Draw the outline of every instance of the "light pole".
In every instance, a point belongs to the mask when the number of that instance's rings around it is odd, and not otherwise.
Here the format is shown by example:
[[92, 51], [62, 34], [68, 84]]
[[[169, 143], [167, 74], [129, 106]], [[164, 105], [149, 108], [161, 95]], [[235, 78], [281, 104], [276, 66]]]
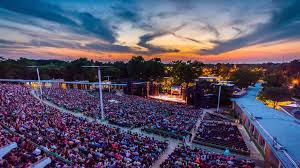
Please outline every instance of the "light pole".
[[108, 86], [109, 92], [109, 94], [111, 90], [110, 86], [111, 86], [110, 80], [110, 76], [104, 76], [107, 77], [108, 82]]
[[39, 70], [38, 66], [28, 66], [26, 67], [32, 68], [36, 68], [37, 75], [39, 86], [40, 94], [40, 98], [42, 98], [42, 89], [40, 77]]
[[221, 90], [222, 85], [220, 84], [219, 83], [219, 87], [218, 98], [217, 111], [218, 112], [219, 112], [220, 104]]
[[220, 109], [220, 102], [221, 94], [222, 86], [224, 86], [231, 87], [235, 85], [230, 83], [233, 81], [219, 81], [219, 83], [215, 85], [219, 86], [218, 98], [217, 111], [218, 113]]
[[101, 69], [99, 68], [104, 67], [108, 67], [106, 66], [83, 66], [81, 67], [88, 68], [97, 68], [98, 70], [98, 79], [99, 91], [100, 107], [101, 116], [101, 120], [104, 120], [105, 119], [104, 112], [103, 99], [102, 92], [102, 88], [101, 73]]

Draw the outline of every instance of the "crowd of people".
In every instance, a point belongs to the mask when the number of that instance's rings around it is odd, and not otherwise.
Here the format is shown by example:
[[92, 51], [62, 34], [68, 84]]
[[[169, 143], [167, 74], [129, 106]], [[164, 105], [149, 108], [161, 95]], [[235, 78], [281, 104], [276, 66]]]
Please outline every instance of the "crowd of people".
[[0, 84], [0, 112], [2, 117], [1, 121], [1, 125], [7, 126], [9, 129], [22, 135], [29, 141], [36, 143], [43, 149], [59, 158], [63, 158], [71, 162], [54, 162], [54, 167], [62, 167], [69, 163], [74, 167], [150, 167], [153, 162], [162, 154], [167, 147], [167, 143], [136, 133], [126, 132], [114, 127], [110, 127], [99, 123], [95, 121], [89, 121], [83, 118], [79, 118], [69, 114], [63, 113], [58, 110], [46, 105], [39, 101], [30, 94], [30, 88], [20, 85], [4, 84]]
[[[22, 85], [8, 84], [0, 84], [0, 148], [13, 142], [17, 143], [18, 147], [9, 152], [0, 162], [0, 167], [28, 167], [46, 157], [50, 157], [52, 161], [49, 167], [136, 167], [144, 168], [150, 167], [163, 153], [168, 148], [168, 143], [140, 134], [102, 124], [95, 120], [91, 120], [81, 117], [76, 117], [45, 104], [31, 95], [31, 88]], [[111, 93], [105, 93], [104, 97], [106, 118], [118, 125], [129, 126], [143, 126], [144, 130], [165, 135], [164, 133], [177, 137], [191, 135], [191, 132], [202, 112], [180, 104], [172, 104], [130, 95], [118, 95]], [[254, 164], [249, 161], [242, 161], [230, 156], [207, 152], [199, 149], [192, 149], [186, 146], [177, 148], [161, 165], [161, 167], [245, 167], [253, 168]], [[195, 142], [205, 142], [223, 146], [227, 148], [245, 151], [248, 150], [238, 129], [235, 125], [216, 122], [202, 122], [197, 131]], [[96, 117], [100, 114], [97, 105], [99, 100], [85, 90], [70, 89], [66, 90], [60, 89], [44, 89], [44, 97], [61, 106], [70, 110], [83, 113], [92, 117]]]
[[[194, 127], [197, 120], [202, 113], [202, 111], [198, 109], [198, 110], [192, 108], [184, 105], [173, 103], [162, 102], [157, 100], [143, 98], [138, 96], [128, 95], [119, 95], [112, 93], [104, 93], [103, 96], [105, 116], [110, 123], [126, 127], [145, 127], [144, 130], [168, 136], [179, 137], [187, 136]], [[52, 88], [45, 89], [43, 94], [46, 99], [66, 108], [73, 111], [78, 111], [96, 118], [100, 116], [99, 107], [99, 100], [96, 92], [92, 93], [92, 94], [85, 90]]]
[[59, 106], [72, 111], [75, 112], [80, 112], [92, 117], [100, 117], [99, 108], [99, 100], [98, 102], [93, 99], [95, 98], [88, 94], [84, 91], [77, 89], [65, 89], [47, 88], [43, 88], [43, 97]]
[[1, 148], [14, 142], [18, 145], [18, 147], [13, 149], [1, 159], [0, 157], [0, 167], [5, 167], [9, 168], [14, 167], [28, 167], [35, 163], [37, 161], [45, 157], [45, 153], [37, 155], [33, 153], [36, 149], [36, 147], [32, 145], [32, 144], [18, 136], [10, 134], [8, 131], [0, 127], [0, 148]]
[[205, 117], [204, 115], [204, 120], [219, 121], [230, 121], [228, 119], [222, 116], [216, 114], [210, 113], [206, 113]]
[[254, 168], [255, 166], [254, 162], [247, 160], [237, 159], [236, 157], [232, 156], [227, 156], [222, 154], [218, 154], [213, 152], [209, 152], [201, 149], [196, 148], [192, 148], [188, 146], [182, 146], [176, 148], [171, 155], [169, 155], [167, 159], [159, 166], [162, 168], [200, 168], [198, 167], [205, 168], [236, 168], [234, 167], [243, 168]]
[[240, 152], [245, 154], [249, 154], [249, 151], [238, 128], [235, 124], [226, 122], [222, 123], [218, 122], [202, 122], [199, 127], [197, 131], [196, 136], [194, 140], [194, 142], [199, 143], [211, 144], [225, 148], [227, 148], [231, 150], [236, 152]]

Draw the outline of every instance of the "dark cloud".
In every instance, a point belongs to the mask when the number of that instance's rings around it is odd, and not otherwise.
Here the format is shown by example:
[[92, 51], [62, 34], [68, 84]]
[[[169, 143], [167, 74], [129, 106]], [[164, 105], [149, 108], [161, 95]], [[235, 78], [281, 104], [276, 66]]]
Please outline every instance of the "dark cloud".
[[[86, 33], [95, 35], [103, 40], [107, 41], [111, 43], [116, 42], [115, 36], [117, 35], [113, 31], [109, 24], [101, 19], [96, 17], [89, 13], [82, 13], [67, 11], [64, 10], [58, 6], [47, 3], [43, 1], [37, 0], [1, 0], [0, 4], [0, 8], [2, 8], [13, 12], [38, 18], [48, 21], [51, 21], [59, 24], [68, 26], [72, 30], [78, 33]], [[75, 22], [72, 18], [80, 22]]]
[[18, 48], [26, 48], [30, 47], [25, 44], [27, 43], [13, 41], [2, 39], [0, 39], [0, 48], [4, 49], [7, 48], [5, 49], [15, 48], [13, 49]]
[[200, 44], [202, 44], [204, 43], [200, 41], [193, 38], [182, 36], [175, 33], [171, 33], [172, 35], [178, 38], [190, 41]]
[[133, 49], [127, 46], [118, 45], [110, 44], [104, 44], [94, 43], [90, 43], [84, 46], [85, 49], [91, 49], [103, 51], [110, 52], [136, 52]]
[[174, 52], [178, 52], [181, 50], [175, 49], [167, 49], [157, 46], [153, 45], [148, 43], [148, 41], [150, 41], [155, 38], [161, 36], [168, 34], [169, 33], [156, 33], [154, 34], [147, 34], [141, 37], [140, 36], [140, 40], [138, 44], [140, 46], [148, 49], [148, 53], [151, 54], [161, 53]]
[[167, 12], [165, 11], [161, 12], [159, 12], [156, 16], [162, 19], [169, 18], [167, 17], [172, 17], [178, 14], [178, 12], [170, 11]]
[[35, 46], [46, 47], [51, 47], [60, 48], [67, 47], [71, 47], [71, 44], [69, 43], [65, 43], [61, 41], [57, 41], [48, 39], [42, 40], [32, 40], [29, 42], [22, 42], [10, 41], [2, 39], [0, 39], [0, 47], [5, 48], [26, 48]]
[[147, 48], [150, 54], [162, 53], [173, 52], [180, 52], [180, 50], [176, 49], [168, 49], [153, 45], [148, 43], [150, 41], [158, 37], [160, 37], [168, 34], [172, 34], [177, 31], [183, 28], [186, 25], [181, 25], [169, 31], [160, 31], [152, 33], [146, 34], [140, 37], [140, 39], [138, 43], [138, 45], [142, 47]]
[[238, 36], [244, 32], [239, 28], [235, 27], [232, 27], [232, 29], [237, 31], [237, 34], [234, 36]]
[[0, 39], [0, 45], [7, 45], [16, 44], [16, 42], [2, 39]]
[[49, 40], [46, 41], [32, 40], [30, 44], [34, 46], [40, 46], [53, 47], [57, 48], [60, 47], [58, 48], [63, 47], [57, 44], [58, 43], [53, 43], [49, 42]]
[[63, 15], [64, 11], [57, 6], [45, 3], [41, 1], [37, 0], [1, 0], [0, 5], [0, 7], [14, 12], [32, 16], [51, 21], [63, 24], [66, 24], [74, 26], [77, 24], [74, 21], [67, 17]]
[[89, 32], [96, 34], [99, 37], [107, 41], [112, 43], [116, 41], [115, 36], [115, 34], [112, 30], [108, 25], [109, 24], [100, 19], [95, 17], [89, 13], [81, 13], [80, 12], [79, 17], [81, 20], [81, 26], [86, 30]]
[[[120, 19], [120, 21], [126, 21], [131, 23], [134, 28], [139, 28], [145, 30], [150, 30], [150, 32], [153, 28], [149, 22], [150, 22], [148, 17], [142, 16], [141, 11], [143, 11], [143, 9], [136, 6], [135, 3], [129, 5], [127, 0], [125, 3], [124, 1], [121, 1], [121, 3], [119, 3], [111, 7], [115, 17]], [[153, 16], [147, 16], [151, 18]]]
[[171, 2], [175, 6], [177, 10], [181, 10], [184, 11], [193, 9], [195, 6], [195, 2], [197, 2], [197, 0], [196, 1], [194, 0], [169, 0], [169, 2]]
[[209, 24], [208, 23], [205, 27], [205, 29], [209, 31], [210, 32], [211, 32], [216, 36], [214, 37], [219, 38], [220, 34], [218, 30], [213, 26]]
[[137, 9], [129, 9], [124, 7], [118, 6], [114, 6], [113, 8], [112, 6], [113, 12], [114, 10], [115, 15], [124, 20], [134, 22], [139, 22], [141, 19], [140, 15], [137, 13]]
[[[293, 1], [289, 1], [285, 3], [280, 2], [276, 4], [277, 6], [274, 11], [270, 20], [266, 23], [258, 25], [255, 30], [251, 33], [247, 35], [243, 36], [227, 41], [219, 41], [217, 40], [211, 41], [217, 45], [214, 48], [206, 50], [201, 50], [200, 53], [207, 55], [214, 54], [218, 54], [248, 46], [272, 42], [281, 41], [288, 41], [295, 40], [300, 38], [300, 0], [295, 0]], [[278, 2], [277, 0], [273, 2]]]
[[36, 39], [32, 40], [28, 43], [25, 45], [34, 46], [46, 47], [61, 48], [72, 48], [81, 49], [82, 47], [78, 42], [72, 41], [65, 41], [50, 39]]

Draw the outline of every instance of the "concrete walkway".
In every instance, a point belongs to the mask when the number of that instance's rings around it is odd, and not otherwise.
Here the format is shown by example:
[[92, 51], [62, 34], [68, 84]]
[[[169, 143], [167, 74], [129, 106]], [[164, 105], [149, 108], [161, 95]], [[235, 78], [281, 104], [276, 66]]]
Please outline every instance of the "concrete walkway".
[[169, 144], [167, 150], [163, 153], [159, 159], [155, 161], [151, 167], [152, 168], [159, 168], [160, 166], [168, 157], [175, 149], [179, 144], [179, 142], [169, 141]]
[[201, 123], [202, 123], [207, 111], [208, 110], [204, 109], [202, 114], [201, 115], [199, 119], [198, 117], [198, 119], [195, 126], [192, 130], [192, 132], [191, 130], [192, 136], [188, 142], [186, 142], [186, 146], [187, 145], [191, 146], [194, 139], [196, 135], [198, 129]]
[[250, 151], [250, 157], [257, 160], [264, 160], [263, 156], [261, 154], [258, 150], [254, 143], [251, 140], [248, 134], [243, 126], [239, 125], [237, 125], [238, 128], [247, 146]]

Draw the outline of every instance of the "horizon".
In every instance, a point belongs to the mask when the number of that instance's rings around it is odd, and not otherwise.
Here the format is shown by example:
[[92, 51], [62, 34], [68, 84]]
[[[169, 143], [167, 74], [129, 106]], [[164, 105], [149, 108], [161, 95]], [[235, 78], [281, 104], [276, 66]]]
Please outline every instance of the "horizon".
[[214, 2], [205, 0], [201, 1], [190, 0], [186, 1], [137, 1], [133, 0], [127, 1], [88, 1], [82, 2], [75, 0], [63, 1], [30, 0], [26, 1], [14, 0], [2, 0], [0, 4], [0, 56], [9, 59], [17, 59], [21, 57], [32, 59], [52, 59], [69, 61], [84, 57], [90, 59], [103, 62], [128, 61], [132, 56], [141, 55], [147, 60], [154, 58], [161, 58], [162, 62], [167, 63], [178, 60], [195, 60], [210, 64], [222, 63], [241, 64], [253, 64], [289, 62], [300, 58], [300, 18], [300, 1], [295, 0], [287, 1], [278, 1], [266, 0], [257, 2], [247, 1], [242, 2], [234, 0], [230, 1]]
[[[23, 58], [30, 60], [37, 61], [62, 61], [70, 63], [71, 62], [80, 59], [86, 59], [89, 61], [99, 62], [104, 64], [117, 62], [121, 61], [121, 62], [128, 63], [128, 61], [134, 57], [136, 56], [132, 56], [129, 60], [125, 60], [125, 61], [120, 60], [108, 61], [103, 61], [95, 60], [83, 57], [75, 58], [76, 59], [67, 60], [52, 58], [48, 59], [30, 58], [23, 57], [15, 58], [11, 59], [17, 61]], [[300, 59], [296, 59], [298, 58], [295, 59], [275, 62], [267, 62], [269, 61], [263, 62], [224, 62], [202, 62], [207, 65], [226, 64], [235, 65], [233, 64], [240, 65], [252, 65], [271, 64], [287, 64], [292, 62], [293, 61], [300, 61]], [[165, 62], [167, 61], [160, 61], [164, 64], [171, 64], [176, 61], [181, 61], [185, 62], [190, 61], [198, 61], [200, 62], [202, 61], [197, 60], [173, 60], [175, 61], [171, 61]], [[10, 59], [12, 58], [5, 58], [0, 56], [0, 61], [2, 57], [4, 59], [2, 60]], [[141, 56], [147, 61], [151, 59], [145, 59], [144, 56]], [[153, 57], [156, 58], [160, 58], [158, 57]]]

